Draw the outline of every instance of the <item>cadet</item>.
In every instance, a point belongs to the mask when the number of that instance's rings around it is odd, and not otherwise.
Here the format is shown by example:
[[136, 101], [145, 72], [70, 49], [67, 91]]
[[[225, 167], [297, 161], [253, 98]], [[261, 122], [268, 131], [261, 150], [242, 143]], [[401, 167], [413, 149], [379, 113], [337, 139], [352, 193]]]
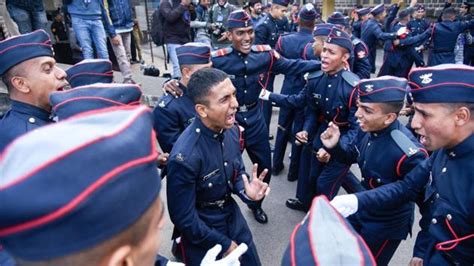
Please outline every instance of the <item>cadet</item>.
[[[238, 112], [236, 118], [240, 126], [244, 127], [244, 139], [245, 147], [253, 163], [259, 164], [259, 174], [265, 169], [271, 169], [271, 154], [268, 139], [268, 129], [263, 118], [259, 100], [259, 94], [262, 88], [267, 88], [270, 80], [270, 73], [279, 74], [296, 75], [320, 69], [321, 66], [319, 61], [302, 61], [286, 59], [281, 56], [267, 45], [258, 45], [252, 46], [254, 38], [254, 33], [250, 17], [244, 11], [234, 11], [230, 16], [228, 21], [229, 35], [233, 44], [232, 46], [224, 49], [218, 50], [212, 53], [212, 61], [215, 68], [220, 69], [227, 73], [237, 89], [237, 97], [239, 105]], [[257, 221], [261, 223], [265, 223], [269, 220], [261, 207], [261, 202], [255, 206], [252, 206], [252, 210]], [[270, 172], [265, 178], [265, 182], [269, 183], [271, 177]]]
[[358, 20], [353, 23], [352, 26], [353, 35], [357, 38], [359, 39], [361, 38], [361, 34], [362, 26], [370, 17], [370, 14], [371, 8], [367, 7], [368, 8], [361, 8], [357, 10], [356, 11], [358, 18]]
[[460, 65], [447, 64], [434, 67], [413, 69], [409, 76], [409, 80], [412, 87], [411, 92], [415, 106], [415, 113], [412, 123], [412, 127], [420, 137], [420, 143], [433, 152], [430, 158], [415, 168], [401, 180], [370, 191], [336, 197], [331, 203], [347, 217], [358, 210], [383, 210], [397, 206], [409, 201], [417, 201], [424, 191], [423, 203], [421, 207], [423, 216], [420, 223], [422, 230], [418, 235], [412, 265], [471, 265], [474, 261], [474, 228], [471, 217], [474, 212], [474, 188], [472, 180], [474, 152], [474, 138], [472, 129], [474, 125], [473, 111], [474, 99], [472, 88], [474, 81], [474, 68]]
[[210, 56], [210, 47], [200, 43], [188, 43], [177, 48], [176, 50], [182, 76], [181, 80], [177, 82], [179, 87], [184, 92], [182, 97], [176, 98], [170, 94], [166, 94], [159, 99], [158, 104], [153, 110], [154, 116], [154, 129], [158, 132], [157, 139], [162, 149], [165, 153], [170, 153], [174, 144], [180, 135], [188, 125], [190, 125], [195, 118], [196, 114], [194, 108], [194, 104], [187, 94], [187, 88], [191, 75], [199, 69], [211, 67]]
[[353, 51], [351, 51], [351, 56], [349, 60], [350, 70], [355, 74], [362, 79], [366, 78], [370, 78], [370, 73], [371, 67], [368, 56], [368, 49], [364, 42], [352, 35], [348, 17], [343, 16], [341, 12], [334, 12], [328, 19], [328, 23], [340, 26], [346, 33], [350, 35], [353, 45]]
[[280, 106], [301, 106], [307, 103], [310, 109], [306, 118], [303, 130], [297, 133], [296, 137], [299, 142], [309, 146], [312, 153], [309, 179], [303, 184], [298, 183], [298, 188], [302, 188], [301, 196], [296, 199], [289, 199], [286, 203], [287, 207], [298, 210], [307, 210], [312, 199], [317, 194], [325, 195], [329, 198], [333, 198], [337, 193], [342, 182], [347, 191], [358, 191], [362, 188], [353, 174], [349, 172], [350, 165], [343, 164], [330, 158], [329, 154], [323, 148], [319, 136], [327, 127], [331, 121], [343, 128], [342, 143], [350, 143], [357, 133], [358, 127], [354, 114], [356, 110], [356, 91], [354, 87], [359, 80], [356, 75], [345, 69], [352, 50], [352, 42], [348, 34], [338, 28], [333, 27], [324, 45], [321, 56], [322, 70], [311, 73], [307, 76], [307, 86], [297, 95], [289, 96], [266, 92], [262, 92], [261, 99], [270, 100]]
[[241, 263], [245, 265], [261, 265], [252, 237], [250, 230], [237, 204], [232, 197], [232, 193], [237, 195], [248, 204], [255, 204], [269, 192], [268, 185], [262, 181], [268, 171], [266, 168], [257, 178], [257, 165], [254, 165], [251, 182], [245, 171], [239, 144], [239, 130], [235, 124], [238, 105], [236, 97], [236, 90], [228, 76], [220, 70], [211, 68], [205, 68], [195, 72], [190, 78], [188, 86], [188, 95], [194, 102], [197, 115], [195, 120], [185, 129], [176, 142], [171, 153], [168, 168], [167, 191], [170, 217], [181, 235], [184, 253], [184, 264], [189, 265], [198, 265], [207, 250], [217, 244], [223, 245], [221, 256], [225, 256], [241, 243], [247, 244], [249, 249], [247, 253], [243, 255]]
[[[306, 45], [313, 41], [312, 33], [315, 23], [317, 12], [312, 4], [305, 4], [300, 11], [297, 22], [299, 27], [298, 32], [293, 33], [281, 36], [278, 41], [276, 47], [276, 51], [280, 53], [283, 57], [291, 59], [305, 58]], [[292, 135], [294, 120], [297, 124], [303, 118], [303, 109], [289, 109], [282, 106], [279, 111], [277, 132], [273, 157], [273, 165], [272, 174], [277, 175], [284, 169], [283, 161], [287, 144]], [[281, 93], [286, 95], [293, 94], [298, 94], [303, 87], [305, 83], [303, 75], [290, 76], [292, 75], [286, 75], [283, 82]], [[292, 145], [292, 156], [288, 173], [288, 180], [293, 181], [297, 179], [298, 175], [298, 171], [299, 155], [301, 148], [300, 146]], [[299, 124], [294, 127], [302, 127]], [[295, 120], [296, 116], [300, 119]]]
[[[321, 134], [321, 140], [325, 148], [333, 158], [347, 164], [358, 163], [361, 171], [363, 187], [368, 190], [403, 179], [406, 174], [428, 157], [426, 152], [410, 131], [397, 120], [398, 114], [403, 107], [408, 85], [406, 79], [385, 76], [378, 78], [363, 80], [357, 85], [359, 98], [356, 116], [361, 129], [353, 143], [344, 146], [338, 143], [340, 135], [339, 127], [332, 122], [327, 130]], [[371, 209], [365, 209], [350, 218], [352, 225], [361, 235], [375, 256], [378, 265], [387, 265], [401, 242], [411, 231], [414, 218], [414, 203], [405, 203], [396, 207], [386, 208], [382, 211], [375, 211]]]
[[72, 88], [97, 83], [113, 83], [113, 73], [112, 64], [109, 60], [105, 59], [85, 59], [71, 67], [66, 71], [67, 76], [67, 80]]
[[454, 49], [459, 34], [468, 29], [474, 29], [474, 19], [469, 21], [455, 21], [456, 17], [456, 12], [454, 8], [450, 7], [444, 10], [442, 16], [442, 21], [435, 24], [431, 38], [432, 38], [430, 48], [428, 62], [428, 66], [435, 66], [440, 64], [455, 63], [455, 58]]
[[51, 45], [51, 41], [47, 33], [43, 30], [39, 30], [31, 33], [13, 37], [0, 42], [0, 75], [7, 88], [11, 102], [11, 108], [0, 121], [0, 152], [4, 149], [7, 144], [17, 137], [29, 131], [52, 122], [50, 118], [50, 113], [51, 107], [48, 100], [49, 94], [54, 91], [63, 89], [67, 84], [65, 72], [56, 66]]
[[[161, 184], [155, 165], [157, 149], [152, 128], [152, 115], [147, 107], [120, 107], [119, 108], [97, 111], [30, 132], [14, 141], [0, 157], [0, 196], [2, 200], [0, 207], [0, 242], [19, 265], [29, 266], [38, 265], [145, 265], [171, 265], [163, 258], [155, 262], [160, 242], [159, 235], [164, 223], [163, 214], [165, 208], [159, 196]], [[205, 259], [213, 265], [223, 265], [208, 255]], [[234, 264], [244, 249], [233, 256]], [[31, 195], [35, 200], [31, 200], [23, 195]], [[127, 153], [116, 153], [125, 148]], [[29, 163], [25, 165], [25, 154]], [[44, 149], [31, 147], [49, 147]]]
[[312, 265], [325, 266], [340, 266], [351, 265], [374, 266], [376, 265], [374, 258], [364, 241], [346, 220], [335, 210], [331, 207], [327, 198], [323, 196], [318, 196], [313, 199], [311, 207], [308, 213], [301, 222], [296, 225], [291, 235], [290, 242], [284, 254], [281, 265], [284, 266], [308, 266]]
[[[394, 40], [397, 38], [396, 33], [390, 32], [383, 32], [381, 24], [384, 22], [386, 15], [384, 4], [383, 3], [374, 7], [371, 11], [373, 17], [368, 19], [362, 26], [361, 35], [361, 39], [369, 48], [369, 61], [371, 65], [371, 73], [375, 73], [376, 68], [375, 64], [376, 60], [376, 52], [378, 41]], [[385, 29], [392, 21], [387, 19], [385, 22]]]
[[[414, 12], [412, 14], [412, 19], [408, 22], [407, 26], [412, 36], [420, 35], [426, 31], [430, 26], [430, 21], [425, 18], [425, 7], [422, 3], [417, 3], [414, 8]], [[414, 62], [417, 67], [425, 66], [423, 55], [423, 51], [428, 42], [418, 43], [419, 46], [416, 48], [417, 56], [414, 56]]]

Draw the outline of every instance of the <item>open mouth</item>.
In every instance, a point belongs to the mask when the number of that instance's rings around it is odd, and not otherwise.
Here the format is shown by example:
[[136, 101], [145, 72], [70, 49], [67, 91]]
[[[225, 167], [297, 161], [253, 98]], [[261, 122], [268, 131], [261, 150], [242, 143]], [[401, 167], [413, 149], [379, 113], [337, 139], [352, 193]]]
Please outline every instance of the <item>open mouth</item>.
[[419, 136], [419, 140], [422, 145], [425, 146], [428, 144], [428, 138], [426, 136], [420, 135]]
[[241, 48], [247, 50], [251, 48], [251, 43], [248, 43], [246, 42], [241, 44]]
[[226, 119], [227, 123], [232, 124], [235, 122], [235, 116], [236, 112], [232, 112], [231, 114], [227, 115]]

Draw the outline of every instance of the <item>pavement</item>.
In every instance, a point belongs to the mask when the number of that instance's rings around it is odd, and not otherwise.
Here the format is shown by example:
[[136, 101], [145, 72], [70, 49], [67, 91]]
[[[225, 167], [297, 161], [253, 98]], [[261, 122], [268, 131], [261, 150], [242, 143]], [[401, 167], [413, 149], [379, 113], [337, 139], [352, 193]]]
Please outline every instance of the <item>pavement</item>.
[[[241, 208], [242, 213], [246, 218], [258, 250], [262, 264], [268, 266], [281, 264], [281, 259], [283, 254], [289, 243], [289, 239], [292, 231], [296, 224], [302, 220], [305, 214], [301, 212], [288, 209], [285, 205], [286, 200], [295, 196], [297, 182], [288, 182], [286, 177], [289, 163], [288, 153], [290, 149], [288, 145], [286, 157], [285, 158], [285, 169], [277, 176], [273, 176], [270, 184], [271, 192], [264, 202], [263, 207], [269, 218], [268, 224], [264, 225], [260, 224], [255, 221], [251, 212], [237, 197], [235, 197]], [[145, 76], [141, 73], [139, 64], [132, 65], [135, 80], [142, 85], [142, 89], [145, 95], [147, 95], [148, 103], [153, 104], [163, 93], [161, 88], [163, 83], [166, 79], [162, 78]], [[415, 240], [409, 237], [407, 240], [402, 242], [391, 262], [390, 265], [407, 265], [412, 255], [412, 250]], [[171, 235], [173, 227], [169, 219], [167, 211], [166, 213], [166, 224], [160, 233], [161, 241], [160, 254], [169, 258], [174, 258], [171, 254]], [[158, 47], [154, 46], [154, 66], [160, 69], [161, 73], [170, 73], [170, 70], [165, 69], [163, 57], [162, 47]], [[278, 108], [273, 108], [272, 122], [270, 128], [270, 132], [276, 136], [276, 127], [278, 116]], [[147, 44], [143, 49], [143, 56], [147, 65], [152, 63], [151, 53]], [[280, 92], [283, 76], [279, 75], [276, 79], [274, 88], [276, 92]], [[244, 161], [248, 170], [251, 169], [252, 164], [247, 154], [244, 152]], [[418, 224], [419, 216], [418, 211], [416, 211], [416, 221], [413, 229], [414, 237], [419, 230]], [[377, 60], [378, 69], [380, 67], [383, 52], [379, 50]], [[353, 166], [351, 170], [360, 178], [360, 173], [357, 166]], [[166, 189], [162, 189], [161, 196], [166, 206]], [[121, 73], [115, 72], [115, 81], [122, 81]], [[59, 65], [66, 70], [70, 66], [64, 65]], [[167, 187], [165, 186], [166, 180], [163, 180], [163, 188]], [[339, 194], [345, 194], [342, 188]], [[171, 69], [171, 65], [168, 65], [168, 69]]]

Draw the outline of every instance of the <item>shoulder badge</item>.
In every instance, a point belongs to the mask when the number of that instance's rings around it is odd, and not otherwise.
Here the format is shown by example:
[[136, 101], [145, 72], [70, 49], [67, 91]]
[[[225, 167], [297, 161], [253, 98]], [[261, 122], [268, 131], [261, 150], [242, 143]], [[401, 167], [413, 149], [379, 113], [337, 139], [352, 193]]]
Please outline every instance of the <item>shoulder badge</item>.
[[309, 73], [306, 77], [307, 81], [308, 80], [316, 78], [323, 76], [324, 72], [321, 70], [317, 71], [316, 71]]
[[269, 45], [253, 45], [251, 48], [252, 51], [255, 52], [263, 52], [272, 50], [271, 46]]
[[171, 94], [166, 94], [168, 95], [163, 95], [158, 101], [157, 106], [161, 108], [165, 108], [174, 98]]
[[360, 59], [365, 58], [367, 55], [365, 50], [361, 50], [357, 52], [357, 57]]
[[342, 78], [352, 86], [354, 86], [353, 87], [357, 85], [360, 79], [359, 78], [357, 75], [349, 71], [343, 71], [342, 74]]
[[233, 50], [233, 48], [231, 47], [227, 47], [225, 48], [219, 49], [215, 51], [211, 52], [211, 57], [220, 57], [230, 54]]
[[184, 161], [184, 155], [182, 153], [178, 153], [175, 158], [176, 158], [177, 161]]
[[412, 140], [411, 140], [401, 131], [397, 129], [390, 132], [392, 138], [399, 147], [407, 156], [408, 157], [410, 157], [416, 154], [419, 150], [419, 149]]

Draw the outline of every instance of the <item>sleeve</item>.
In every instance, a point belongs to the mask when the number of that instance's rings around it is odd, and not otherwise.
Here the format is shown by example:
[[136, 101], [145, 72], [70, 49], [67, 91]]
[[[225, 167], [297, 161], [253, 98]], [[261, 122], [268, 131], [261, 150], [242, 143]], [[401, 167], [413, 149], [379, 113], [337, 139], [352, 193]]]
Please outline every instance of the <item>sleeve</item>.
[[278, 74], [293, 75], [303, 74], [309, 72], [317, 71], [321, 69], [321, 62], [317, 60], [309, 60], [293, 59], [289, 59], [282, 57], [277, 53], [273, 50], [269, 53], [272, 53], [273, 59], [275, 62], [272, 67], [273, 72]]
[[[318, 125], [318, 117], [319, 113], [317, 108], [312, 100], [312, 96], [309, 89], [306, 87], [311, 86], [312, 86], [311, 82], [313, 81], [309, 80], [307, 85], [304, 90], [307, 108], [305, 109], [304, 118], [303, 130], [309, 133], [311, 132], [315, 132], [316, 129]], [[311, 134], [308, 135], [311, 136]]]
[[426, 41], [430, 38], [432, 30], [431, 28], [427, 28], [422, 34], [420, 34], [403, 39], [400, 39], [400, 44], [398, 45], [403, 46], [416, 45], [422, 43]]
[[388, 15], [385, 21], [384, 26], [386, 32], [390, 32], [392, 31], [393, 23], [396, 17], [400, 7], [399, 8], [398, 4], [393, 4], [390, 8]]
[[391, 32], [389, 33], [383, 32], [380, 26], [376, 26], [375, 28], [374, 26], [374, 34], [377, 39], [381, 41], [391, 40], [395, 40], [397, 38], [396, 33]]
[[422, 231], [418, 232], [415, 243], [413, 253], [413, 257], [424, 258], [424, 256], [427, 250], [428, 246], [432, 241], [432, 238], [428, 230], [430, 224], [430, 220], [429, 209], [427, 205], [422, 205], [418, 204], [421, 216], [422, 216], [419, 222], [420, 228], [421, 226], [421, 230]]
[[429, 181], [431, 165], [431, 160], [426, 160], [419, 164], [402, 179], [396, 182], [385, 185], [369, 191], [361, 192], [356, 194], [359, 204], [359, 209], [365, 209], [370, 208], [374, 209], [395, 208], [408, 201], [416, 201], [425, 188]]
[[245, 165], [242, 157], [243, 156], [239, 155], [236, 161], [238, 165], [237, 166], [238, 170], [237, 171], [237, 175], [235, 178], [234, 186], [233, 187], [233, 191], [244, 203], [249, 204], [257, 204], [258, 201], [255, 201], [249, 198], [246, 194], [243, 180], [242, 175], [246, 175], [250, 181], [252, 177], [248, 174], [246, 173], [245, 169]]
[[168, 162], [167, 196], [168, 208], [171, 220], [176, 227], [185, 237], [189, 241], [194, 245], [197, 245], [207, 250], [218, 244], [222, 245], [222, 250], [226, 250], [230, 247], [231, 241], [228, 237], [212, 228], [202, 221], [196, 210], [196, 175], [194, 169], [187, 163], [173, 158]]
[[180, 128], [178, 117], [169, 113], [165, 108], [157, 107], [153, 110], [154, 116], [154, 128], [156, 132], [157, 139], [161, 148], [165, 152], [171, 152], [171, 149], [181, 133]]
[[271, 93], [269, 97], [269, 100], [274, 103], [279, 107], [294, 109], [300, 108], [304, 106], [306, 101], [305, 88], [300, 91], [300, 93], [291, 95], [287, 95], [275, 93]]
[[176, 21], [181, 18], [181, 17], [187, 9], [187, 7], [183, 5], [180, 4], [177, 8], [173, 8], [169, 2], [170, 1], [162, 1], [160, 7], [160, 13], [163, 17], [168, 23], [172, 23]]
[[342, 163], [349, 164], [357, 163], [356, 162], [360, 155], [359, 148], [359, 144], [361, 143], [362, 137], [367, 133], [365, 133], [359, 129], [358, 132], [356, 141], [355, 141], [350, 145], [341, 145], [340, 141], [334, 148], [330, 149], [326, 147], [323, 148], [327, 151], [327, 152], [331, 154], [331, 157]]
[[263, 24], [263, 22], [258, 24], [257, 25], [255, 28], [255, 37], [254, 44], [267, 44], [268, 36], [269, 34], [267, 29]]
[[110, 38], [113, 38], [117, 35], [112, 21], [109, 13], [108, 0], [104, 0], [100, 2], [101, 4], [102, 21], [103, 21], [104, 28]]

